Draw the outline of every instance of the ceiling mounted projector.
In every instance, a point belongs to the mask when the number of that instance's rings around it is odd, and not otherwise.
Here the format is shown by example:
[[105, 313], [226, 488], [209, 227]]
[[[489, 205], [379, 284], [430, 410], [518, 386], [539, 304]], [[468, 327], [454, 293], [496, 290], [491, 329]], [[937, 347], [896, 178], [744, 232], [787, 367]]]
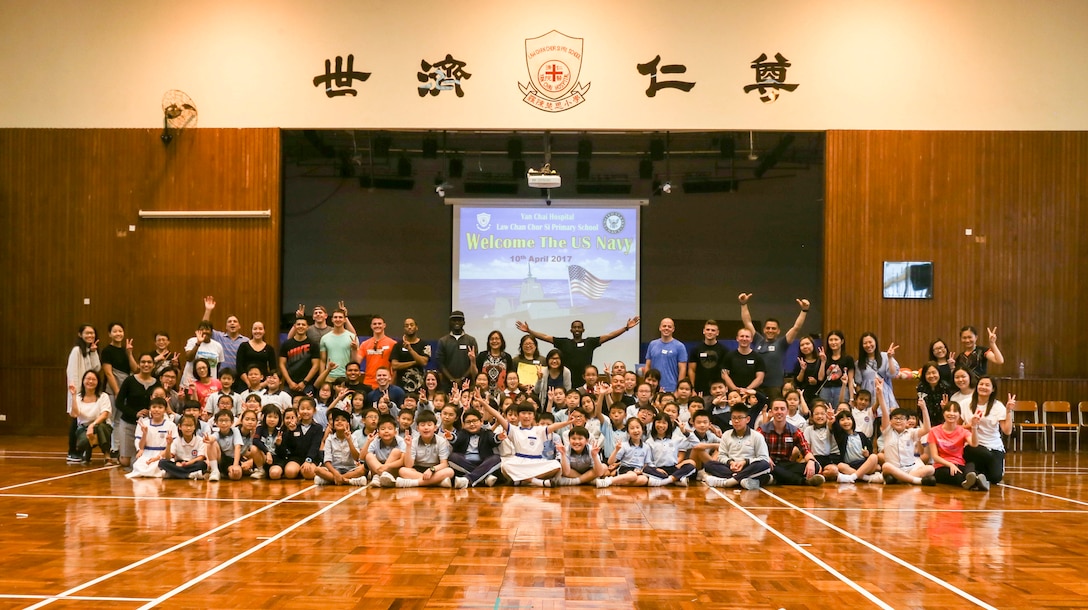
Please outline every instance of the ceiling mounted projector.
[[559, 188], [561, 185], [561, 178], [558, 173], [550, 168], [550, 164], [545, 164], [539, 171], [532, 168], [528, 169], [526, 175], [529, 188], [540, 188], [544, 189]]

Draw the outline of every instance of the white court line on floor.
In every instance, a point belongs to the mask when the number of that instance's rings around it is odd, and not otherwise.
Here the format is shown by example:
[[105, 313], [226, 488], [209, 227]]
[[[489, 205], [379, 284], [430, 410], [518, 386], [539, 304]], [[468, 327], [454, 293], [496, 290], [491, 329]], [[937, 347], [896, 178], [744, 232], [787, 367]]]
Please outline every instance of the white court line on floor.
[[[138, 603], [150, 601], [151, 598], [104, 597], [86, 596], [72, 596], [64, 598], [66, 600], [80, 601], [115, 602], [123, 602]], [[35, 600], [54, 599], [54, 596], [42, 595], [8, 594], [0, 594], [0, 599], [16, 599]]]
[[964, 599], [980, 607], [990, 610], [997, 610], [994, 606], [990, 605], [946, 581], [935, 576], [867, 541], [846, 530], [839, 527], [806, 510], [791, 503], [766, 489], [760, 489], [762, 493], [792, 508], [798, 512], [855, 541], [883, 556], [959, 596]]
[[[189, 497], [153, 496], [92, 495], [33, 494], [16, 494], [0, 493], [0, 498], [45, 499], [64, 499], [68, 500], [83, 499], [106, 500], [129, 500], [163, 502], [167, 501], [218, 502], [270, 504], [280, 501], [271, 499], [252, 499], [222, 498]], [[333, 502], [332, 500], [288, 500], [282, 503], [293, 504], [327, 504]]]
[[1084, 506], [1088, 506], [1088, 502], [1086, 502], [1056, 495], [1024, 488], [1010, 485], [1003, 483], [998, 483], [998, 486], [1042, 496], [1065, 501]]
[[273, 536], [223, 562], [199, 575], [183, 583], [177, 587], [140, 607], [140, 610], [149, 609], [161, 604], [167, 600], [262, 549], [279, 539], [325, 513], [358, 494], [365, 491], [367, 487], [360, 487], [339, 499], [289, 526]]
[[893, 607], [871, 593], [851, 579], [823, 561], [781, 532], [759, 518], [716, 488], [707, 486], [708, 488], [759, 525], [780, 539], [820, 567], [856, 591], [879, 607], [888, 610], [892, 610]]
[[16, 484], [3, 487], [0, 487], [0, 492], [21, 487], [57, 480], [65, 478], [87, 474], [100, 471], [113, 469], [118, 467], [110, 465], [112, 466], [105, 466], [88, 470], [83, 470], [63, 475]]
[[[297, 496], [316, 488], [316, 485], [311, 485], [270, 504], [243, 515], [205, 532], [147, 557], [69, 589], [37, 604], [30, 606], [25, 610], [32, 610], [43, 607], [53, 602], [62, 599], [69, 599], [72, 595], [90, 587], [153, 561], [174, 551], [190, 545], [251, 517], [271, 509], [280, 504]], [[358, 490], [368, 489], [364, 487]]]

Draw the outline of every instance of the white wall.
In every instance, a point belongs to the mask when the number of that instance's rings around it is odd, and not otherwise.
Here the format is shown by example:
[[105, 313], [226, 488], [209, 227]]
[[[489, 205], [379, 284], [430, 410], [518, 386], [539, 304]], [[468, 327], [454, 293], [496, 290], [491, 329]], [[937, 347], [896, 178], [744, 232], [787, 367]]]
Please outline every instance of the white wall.
[[[302, 2], [294, 0], [149, 2], [145, 0], [0, 0], [0, 127], [154, 127], [161, 124], [160, 99], [168, 89], [184, 89], [198, 103], [200, 127], [235, 127], [651, 129], [777, 129], [1088, 130], [1088, 80], [1083, 58], [1088, 56], [1088, 2], [1077, 0], [883, 0], [770, 0], [763, 2], [676, 0], [672, 2], [555, 0], [547, 3], [471, 0], [467, 2], [344, 0]], [[592, 83], [583, 105], [563, 112], [547, 113], [523, 103], [517, 84], [528, 80], [523, 44], [553, 28], [585, 41], [580, 81]], [[447, 52], [468, 63], [465, 96], [418, 97], [416, 74], [421, 59], [443, 58]], [[772, 57], [779, 51], [793, 63], [786, 80], [801, 86], [770, 105], [741, 90], [755, 79], [749, 64], [760, 52]], [[311, 80], [324, 70], [324, 59], [354, 53], [356, 69], [373, 72], [356, 97], [328, 98]], [[649, 82], [634, 67], [658, 54], [667, 63], [685, 63], [688, 72], [677, 77], [697, 82], [690, 94], [665, 89], [652, 99], [643, 94]]]

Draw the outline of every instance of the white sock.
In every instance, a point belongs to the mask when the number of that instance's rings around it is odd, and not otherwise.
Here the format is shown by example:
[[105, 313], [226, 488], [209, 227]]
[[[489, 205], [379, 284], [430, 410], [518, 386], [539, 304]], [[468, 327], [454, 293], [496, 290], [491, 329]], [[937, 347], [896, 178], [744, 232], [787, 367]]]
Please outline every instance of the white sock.
[[398, 477], [396, 480], [396, 487], [401, 488], [419, 487], [419, 479], [414, 479]]
[[837, 477], [837, 482], [842, 483], [852, 483], [856, 482], [857, 478], [856, 474], [849, 474], [839, 473]]
[[910, 477], [910, 480], [912, 484], [916, 485], [920, 485], [921, 483], [921, 478], [919, 477]]
[[648, 486], [651, 487], [665, 486], [670, 484], [674, 482], [674, 480], [671, 476], [663, 479], [652, 476], [647, 475], [649, 480], [648, 481]]
[[725, 487], [727, 479], [707, 474], [704, 481], [708, 486], [715, 487]]
[[581, 484], [580, 479], [571, 477], [561, 477], [559, 481], [559, 486], [577, 486]]

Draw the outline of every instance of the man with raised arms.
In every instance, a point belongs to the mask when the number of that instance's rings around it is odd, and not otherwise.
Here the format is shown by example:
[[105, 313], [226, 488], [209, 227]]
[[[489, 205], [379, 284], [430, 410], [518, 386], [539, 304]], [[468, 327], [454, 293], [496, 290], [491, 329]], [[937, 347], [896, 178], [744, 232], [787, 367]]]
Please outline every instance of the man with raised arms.
[[585, 329], [582, 321], [578, 320], [573, 321], [570, 328], [571, 338], [556, 337], [532, 330], [525, 321], [517, 321], [516, 326], [520, 331], [531, 335], [537, 339], [551, 344], [560, 351], [563, 365], [571, 371], [571, 379], [572, 387], [581, 387], [585, 382], [584, 375], [586, 366], [592, 364], [594, 352], [596, 348], [628, 331], [639, 323], [640, 318], [636, 316], [628, 319], [623, 327], [598, 337], [583, 337]]

